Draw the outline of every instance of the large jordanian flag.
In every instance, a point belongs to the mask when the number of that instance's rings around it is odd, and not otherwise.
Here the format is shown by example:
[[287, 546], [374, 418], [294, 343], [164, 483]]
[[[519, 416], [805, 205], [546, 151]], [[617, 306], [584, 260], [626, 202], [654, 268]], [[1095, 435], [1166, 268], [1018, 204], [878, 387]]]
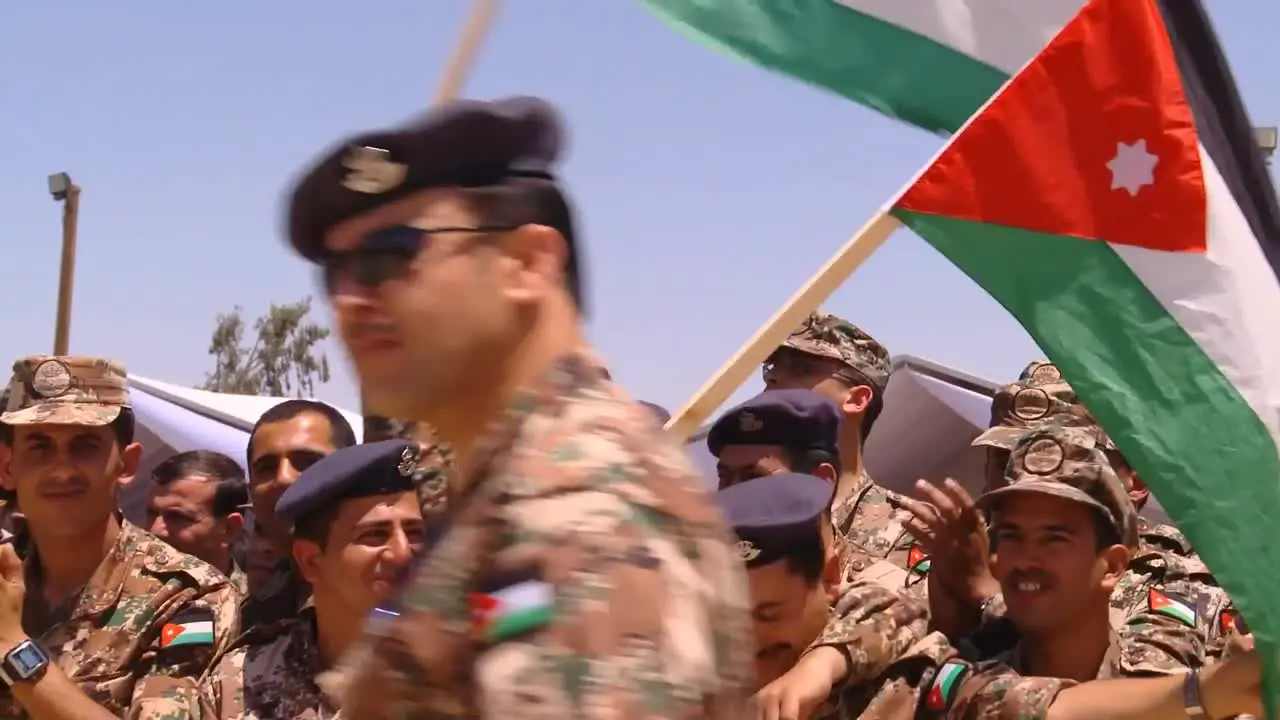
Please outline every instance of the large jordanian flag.
[[[1006, 307], [1056, 362], [1226, 586], [1253, 631], [1272, 678], [1280, 677], [1280, 573], [1258, 568], [1273, 556], [1280, 528], [1280, 209], [1224, 57], [1201, 6], [1194, 0], [1091, 0], [947, 145], [933, 164], [892, 204], [891, 214], [929, 242]], [[842, 45], [832, 38], [810, 49], [819, 55], [868, 42], [858, 33], [885, 32], [886, 15], [915, 15], [911, 29], [947, 27], [946, 18], [995, 16], [996, 1], [776, 2], [740, 0], [725, 17], [755, 17], [756, 46], [800, 52], [804, 44], [780, 37], [793, 28], [814, 28], [796, 15], [806, 6], [851, 33]], [[829, 77], [804, 77], [917, 122], [944, 114], [907, 115], [926, 108], [928, 97], [868, 97], [830, 82], [837, 68], [824, 64]], [[679, 15], [710, 23], [714, 2], [654, 1]], [[959, 54], [931, 50], [941, 63], [931, 73], [940, 90], [950, 86]], [[765, 61], [790, 72], [809, 65], [790, 55], [784, 68], [775, 54]], [[995, 38], [1002, 28], [969, 26], [971, 38]], [[1052, 0], [1003, 4], [1011, 8], [1065, 6]], [[880, 9], [880, 18], [844, 16], [856, 7]], [[766, 15], [787, 21], [773, 26], [763, 25]], [[856, 62], [849, 67], [855, 76], [867, 69]], [[775, 7], [748, 13], [744, 6]]]

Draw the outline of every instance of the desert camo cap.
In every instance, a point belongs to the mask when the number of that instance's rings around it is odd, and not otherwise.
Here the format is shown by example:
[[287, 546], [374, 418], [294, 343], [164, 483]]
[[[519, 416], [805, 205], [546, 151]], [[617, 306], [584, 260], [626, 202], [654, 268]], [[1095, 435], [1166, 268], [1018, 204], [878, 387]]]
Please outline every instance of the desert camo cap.
[[1056, 426], [1026, 432], [1014, 447], [1005, 474], [1006, 486], [983, 493], [977, 502], [980, 507], [989, 508], [999, 499], [1014, 493], [1036, 492], [1055, 496], [1091, 506], [1101, 511], [1108, 519], [1126, 545], [1136, 548], [1138, 541], [1137, 513], [1124, 486], [1114, 471], [1092, 428]]
[[993, 395], [990, 428], [982, 433], [972, 442], [972, 446], [985, 446], [1011, 450], [1021, 436], [1028, 432], [1051, 424], [1073, 427], [1092, 428], [1103, 449], [1114, 449], [1114, 445], [1063, 377], [1056, 365], [1043, 360], [1033, 362], [1024, 369], [1017, 382], [1002, 387]]
[[813, 312], [789, 337], [782, 346], [808, 354], [835, 359], [845, 364], [863, 376], [876, 388], [882, 391], [886, 388], [891, 372], [890, 354], [883, 346], [868, 334], [852, 323], [835, 315]]
[[99, 426], [110, 424], [118, 417], [122, 408], [130, 406], [126, 369], [119, 363], [103, 358], [72, 356], [30, 356], [16, 361], [8, 390], [8, 401], [0, 423], [11, 425], [57, 424]]

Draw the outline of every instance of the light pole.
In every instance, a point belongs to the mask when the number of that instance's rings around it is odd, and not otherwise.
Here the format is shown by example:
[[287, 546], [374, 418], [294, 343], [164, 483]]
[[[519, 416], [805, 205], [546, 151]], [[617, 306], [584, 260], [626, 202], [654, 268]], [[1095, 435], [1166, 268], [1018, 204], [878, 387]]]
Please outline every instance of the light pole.
[[1265, 126], [1263, 127], [1255, 127], [1254, 131], [1257, 144], [1263, 152], [1267, 165], [1270, 166], [1273, 155], [1277, 149], [1278, 131], [1277, 126]]
[[61, 264], [60, 269], [54, 348], [54, 355], [68, 355], [68, 349], [73, 291], [75, 256], [80, 190], [65, 171], [48, 176], [48, 189], [54, 200], [63, 203]]

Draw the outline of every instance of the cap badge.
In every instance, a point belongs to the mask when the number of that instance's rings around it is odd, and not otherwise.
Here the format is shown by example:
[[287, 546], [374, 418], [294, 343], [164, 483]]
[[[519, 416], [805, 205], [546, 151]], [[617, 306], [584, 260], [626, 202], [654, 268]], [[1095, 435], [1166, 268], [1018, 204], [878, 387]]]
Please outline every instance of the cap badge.
[[410, 443], [402, 452], [397, 468], [398, 473], [404, 477], [412, 477], [417, 471], [419, 466], [418, 462], [420, 455], [420, 450], [415, 443]]
[[43, 398], [52, 398], [60, 396], [69, 390], [73, 383], [73, 377], [68, 367], [62, 361], [51, 359], [41, 362], [35, 369], [31, 382], [31, 389], [37, 395]]
[[1060, 369], [1056, 365], [1049, 363], [1042, 363], [1033, 369], [1030, 375], [1030, 379], [1037, 382], [1053, 382], [1063, 380]]
[[1052, 404], [1049, 396], [1044, 390], [1037, 388], [1025, 388], [1018, 391], [1013, 398], [1013, 415], [1025, 421], [1033, 421], [1041, 419], [1048, 415]]
[[1029, 473], [1039, 475], [1049, 475], [1061, 467], [1065, 458], [1065, 451], [1061, 444], [1053, 438], [1040, 438], [1032, 442], [1027, 448], [1023, 456], [1022, 463], [1023, 469]]
[[751, 562], [760, 556], [761, 551], [757, 548], [750, 541], [742, 540], [737, 543], [736, 547], [741, 559], [745, 562]]
[[343, 162], [343, 166], [350, 171], [342, 181], [342, 185], [351, 191], [368, 194], [380, 194], [396, 188], [404, 182], [407, 172], [406, 165], [391, 161], [389, 150], [378, 148], [364, 146], [351, 148]]
[[740, 431], [750, 433], [759, 431], [764, 428], [764, 423], [760, 420], [751, 412], [743, 412], [739, 414], [738, 423]]

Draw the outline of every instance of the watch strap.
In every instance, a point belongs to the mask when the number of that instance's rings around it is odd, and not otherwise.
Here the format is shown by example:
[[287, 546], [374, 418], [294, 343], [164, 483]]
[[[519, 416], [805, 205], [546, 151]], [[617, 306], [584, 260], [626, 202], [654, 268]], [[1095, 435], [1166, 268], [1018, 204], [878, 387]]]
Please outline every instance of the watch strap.
[[1210, 720], [1204, 709], [1200, 691], [1200, 674], [1198, 669], [1192, 668], [1184, 675], [1183, 688], [1183, 695], [1184, 709], [1190, 720]]

